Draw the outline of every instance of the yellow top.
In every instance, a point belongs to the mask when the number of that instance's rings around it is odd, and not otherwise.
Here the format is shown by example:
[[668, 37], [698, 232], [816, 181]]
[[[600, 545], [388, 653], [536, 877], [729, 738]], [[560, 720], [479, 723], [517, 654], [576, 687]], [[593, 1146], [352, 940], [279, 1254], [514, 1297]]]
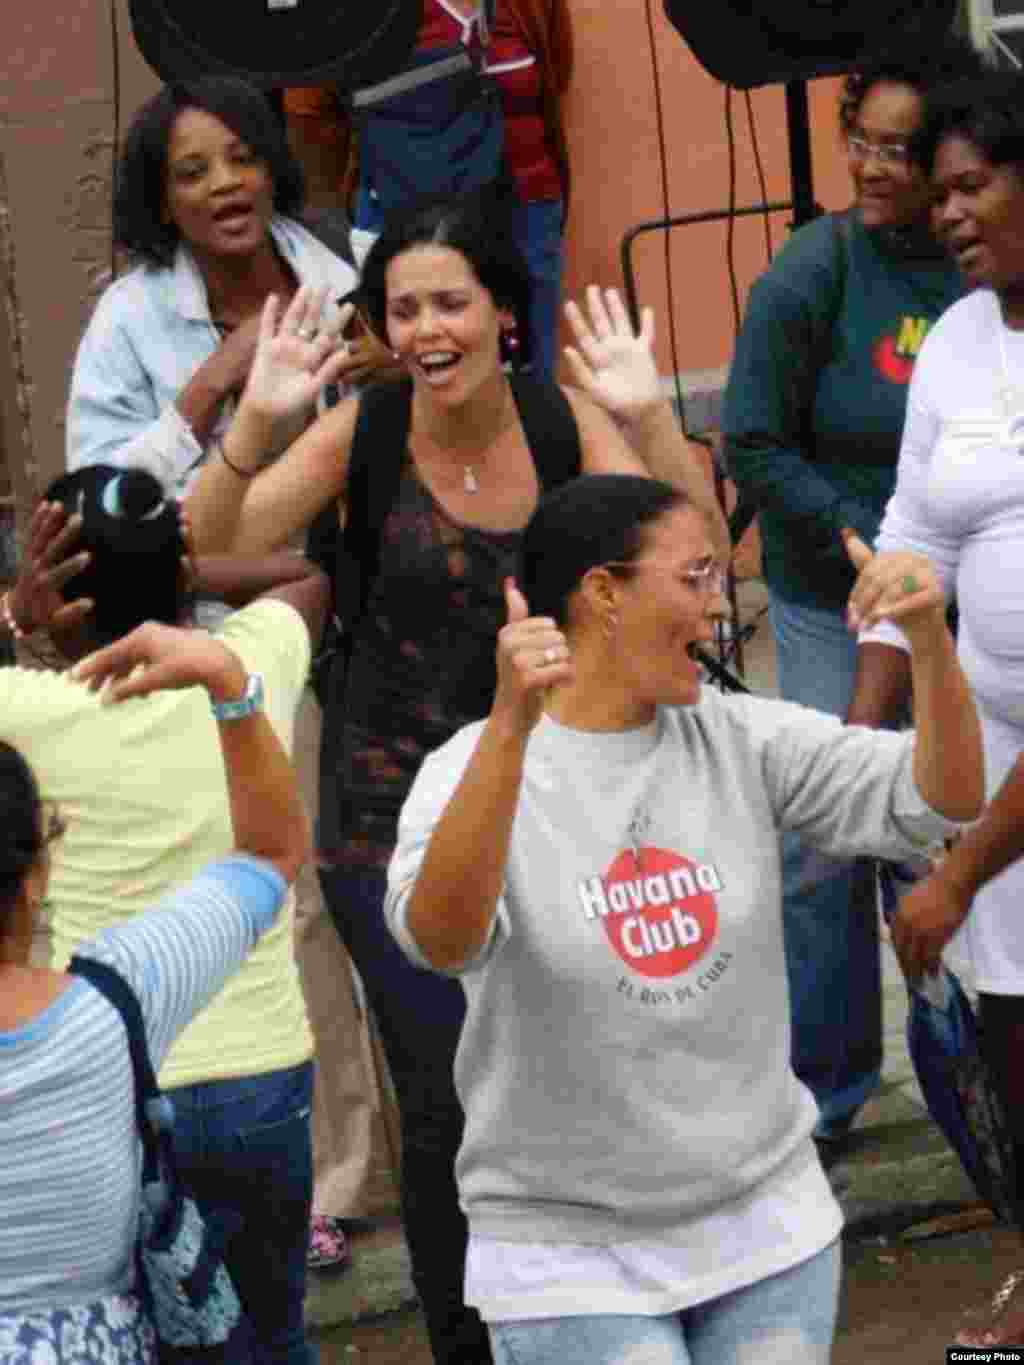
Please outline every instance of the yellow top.
[[[146, 908], [233, 847], [227, 788], [216, 724], [204, 689], [163, 693], [109, 707], [67, 675], [0, 667], [0, 735], [19, 749], [34, 770], [43, 799], [57, 804], [68, 830], [54, 846], [49, 894], [52, 903], [53, 965], [63, 967], [80, 942]], [[293, 952], [293, 896], [275, 924], [212, 1003], [180, 1034], [160, 1074], [161, 1085], [170, 1087], [265, 1073], [299, 1064], [312, 1056], [312, 1039]], [[281, 600], [261, 599], [228, 617], [216, 634], [236, 652], [247, 670], [264, 675], [266, 713], [288, 753], [292, 752], [295, 712], [311, 663], [308, 631], [298, 612]]]

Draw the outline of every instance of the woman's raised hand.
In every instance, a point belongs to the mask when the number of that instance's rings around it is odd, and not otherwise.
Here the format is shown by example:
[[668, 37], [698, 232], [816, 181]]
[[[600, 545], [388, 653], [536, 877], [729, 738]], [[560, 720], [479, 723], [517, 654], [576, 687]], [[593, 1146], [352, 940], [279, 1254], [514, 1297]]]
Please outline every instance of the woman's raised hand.
[[491, 714], [508, 719], [521, 732], [528, 733], [540, 718], [545, 689], [554, 684], [572, 677], [570, 653], [564, 634], [551, 617], [531, 617], [526, 600], [512, 578], [507, 578], [504, 587], [508, 621], [498, 634], [497, 653], [497, 687]]
[[109, 646], [93, 653], [78, 662], [71, 671], [71, 676], [95, 690], [110, 682], [102, 698], [105, 703], [115, 703], [161, 691], [203, 686], [216, 701], [239, 696], [244, 689], [247, 674], [237, 656], [227, 647], [203, 631], [182, 629], [149, 621]]
[[925, 556], [909, 551], [873, 553], [853, 530], [846, 528], [841, 533], [847, 554], [859, 574], [850, 596], [847, 609], [848, 625], [855, 630], [871, 627], [884, 618], [901, 627], [913, 646], [946, 630], [944, 594], [933, 565]]
[[347, 350], [339, 335], [352, 316], [352, 305], [346, 305], [339, 311], [338, 318], [329, 324], [323, 322], [322, 311], [327, 290], [302, 286], [282, 314], [279, 298], [274, 294], [268, 297], [261, 314], [258, 339], [242, 398], [243, 405], [270, 421], [287, 418], [310, 407], [323, 387], [337, 379], [346, 367]]
[[654, 326], [653, 312], [648, 306], [642, 310], [640, 333], [634, 333], [625, 307], [617, 290], [602, 290], [592, 284], [586, 291], [589, 322], [574, 302], [567, 303], [565, 311], [578, 345], [564, 349], [576, 383], [596, 402], [614, 416], [627, 421], [639, 419], [664, 400], [653, 352]]

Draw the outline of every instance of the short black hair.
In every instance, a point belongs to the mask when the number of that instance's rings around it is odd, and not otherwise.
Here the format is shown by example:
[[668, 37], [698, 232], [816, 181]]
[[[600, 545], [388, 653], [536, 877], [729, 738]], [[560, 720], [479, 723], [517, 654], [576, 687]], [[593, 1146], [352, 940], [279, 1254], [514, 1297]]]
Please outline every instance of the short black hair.
[[171, 266], [180, 236], [174, 224], [163, 221], [168, 145], [174, 122], [182, 111], [194, 108], [215, 116], [266, 163], [272, 179], [274, 208], [281, 214], [295, 216], [301, 209], [306, 195], [303, 174], [288, 145], [282, 123], [266, 96], [255, 86], [237, 77], [210, 76], [164, 86], [140, 108], [129, 127], [114, 173], [113, 232], [116, 243], [153, 266]]
[[549, 616], [562, 626], [567, 623], [569, 599], [589, 570], [609, 563], [629, 565], [643, 549], [645, 529], [671, 509], [691, 504], [684, 493], [665, 482], [638, 475], [598, 474], [578, 477], [542, 497], [524, 531], [518, 582], [533, 615]]
[[1024, 73], [990, 73], [983, 79], [963, 81], [935, 92], [926, 101], [924, 120], [912, 140], [912, 153], [927, 173], [931, 176], [939, 143], [951, 137], [960, 137], [973, 146], [994, 166], [1011, 164], [1024, 169]]
[[31, 768], [19, 751], [0, 739], [0, 915], [12, 907], [26, 875], [39, 857], [45, 842], [42, 818], [42, 805], [37, 783]]
[[387, 341], [386, 270], [395, 257], [418, 246], [445, 246], [462, 254], [498, 307], [510, 309], [517, 322], [520, 358], [525, 363], [531, 359], [530, 320], [531, 279], [528, 266], [513, 237], [511, 221], [504, 197], [485, 189], [458, 196], [432, 196], [417, 201], [410, 207], [390, 216], [366, 257], [361, 272], [359, 296], [365, 308], [368, 321], [380, 339]]
[[986, 68], [985, 60], [967, 40], [952, 34], [943, 35], [938, 41], [927, 41], [911, 32], [889, 47], [863, 54], [845, 78], [840, 98], [839, 115], [841, 133], [846, 135], [854, 128], [864, 99], [871, 88], [880, 83], [903, 84], [925, 97], [937, 88], [959, 80], [980, 77]]
[[46, 500], [61, 503], [69, 514], [81, 513], [83, 525], [75, 550], [87, 550], [91, 556], [88, 566], [62, 586], [65, 601], [89, 596], [95, 603], [88, 621], [100, 644], [110, 643], [149, 619], [177, 625], [185, 599], [180, 559], [186, 553], [178, 503], [164, 492], [158, 480], [148, 472], [98, 464], [61, 476], [48, 487]]

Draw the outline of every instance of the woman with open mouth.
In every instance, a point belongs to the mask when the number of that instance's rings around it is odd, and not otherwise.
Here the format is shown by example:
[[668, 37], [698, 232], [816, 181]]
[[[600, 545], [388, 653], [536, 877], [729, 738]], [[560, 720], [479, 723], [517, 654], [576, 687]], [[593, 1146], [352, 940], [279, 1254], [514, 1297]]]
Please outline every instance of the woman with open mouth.
[[378, 386], [329, 410], [279, 461], [262, 470], [269, 426], [333, 375], [333, 338], [321, 325], [318, 300], [303, 290], [287, 309], [268, 307], [253, 372], [217, 458], [204, 467], [188, 502], [197, 547], [262, 550], [284, 543], [328, 508], [344, 511], [345, 531], [335, 577], [349, 644], [330, 681], [322, 744], [319, 848], [324, 896], [366, 985], [381, 1031], [402, 1117], [402, 1195], [406, 1234], [437, 1363], [489, 1360], [487, 1333], [461, 1297], [466, 1225], [458, 1207], [453, 1169], [463, 1121], [451, 1074], [464, 1008], [459, 987], [411, 966], [388, 935], [383, 916], [387, 864], [394, 846], [399, 810], [424, 756], [464, 724], [488, 713], [495, 686], [494, 644], [504, 616], [502, 582], [515, 571], [521, 536], [541, 492], [583, 472], [656, 473], [682, 486], [710, 519], [716, 563], [729, 553], [725, 529], [709, 482], [663, 399], [651, 349], [652, 318], [634, 335], [618, 295], [590, 290], [587, 317], [569, 306], [578, 344], [570, 356], [580, 387], [570, 389], [503, 369], [501, 334], [515, 326], [528, 357], [530, 279], [526, 264], [489, 197], [481, 195], [427, 204], [388, 223], [364, 262], [360, 293], [370, 326], [392, 348], [406, 373], [400, 384]]
[[[963, 292], [961, 276], [929, 228], [929, 182], [910, 151], [926, 93], [941, 83], [980, 71], [980, 59], [965, 41], [925, 45], [913, 34], [888, 51], [857, 64], [843, 85], [839, 122], [852, 182], [852, 203], [845, 212], [823, 215], [794, 234], [751, 290], [727, 390], [723, 419], [727, 463], [740, 491], [758, 514], [781, 696], [845, 717], [853, 694], [856, 645], [843, 617], [854, 574], [839, 545], [838, 531], [847, 525], [872, 544], [893, 487], [908, 386], [920, 345], [935, 321]], [[882, 1063], [881, 978], [873, 864], [823, 860], [791, 834], [786, 836], [785, 907], [795, 1069], [816, 1095], [821, 1113], [816, 1136], [826, 1166], [840, 1159], [856, 1115], [880, 1084]]]
[[[972, 291], [940, 320], [922, 349], [910, 393], [896, 486], [877, 540], [880, 548], [915, 547], [934, 558], [947, 593], [958, 601], [960, 656], [976, 696], [985, 739], [989, 804], [986, 812], [929, 878], [914, 888], [903, 905], [928, 937], [930, 961], [957, 932], [960, 957], [970, 963], [979, 997], [983, 1044], [1015, 1150], [1017, 1185], [1024, 1176], [1024, 939], [1019, 918], [1024, 894], [1024, 661], [1021, 646], [1024, 611], [1024, 103], [1024, 79], [992, 74], [983, 81], [965, 83], [930, 99], [914, 148], [932, 179], [934, 230], [955, 257]], [[885, 716], [906, 700], [910, 687], [904, 640], [889, 627], [864, 635], [859, 649], [857, 704]], [[993, 1303], [962, 1330], [958, 1344], [996, 1347], [1024, 1342], [1023, 1274], [1017, 1272], [1000, 1288]]]
[[978, 814], [984, 790], [979, 723], [947, 629], [938, 579], [923, 555], [874, 555], [850, 533], [846, 549], [860, 571], [849, 608], [856, 619], [896, 618], [912, 640], [917, 734], [871, 731], [792, 703], [703, 690], [690, 655], [725, 609], [721, 573], [705, 522], [678, 491], [656, 480], [610, 475], [580, 478], [545, 496], [525, 530], [519, 580], [505, 583], [507, 621], [498, 638], [496, 698], [486, 719], [463, 729], [424, 762], [401, 814], [386, 910], [395, 936], [412, 961], [460, 981], [467, 1001], [455, 1077], [467, 1118], [456, 1174], [470, 1229], [465, 1295], [487, 1321], [498, 1365], [710, 1365], [753, 1360], [770, 1365], [827, 1365], [838, 1297], [840, 1210], [811, 1143], [817, 1105], [790, 1067], [779, 831], [793, 828], [828, 855], [908, 856]]

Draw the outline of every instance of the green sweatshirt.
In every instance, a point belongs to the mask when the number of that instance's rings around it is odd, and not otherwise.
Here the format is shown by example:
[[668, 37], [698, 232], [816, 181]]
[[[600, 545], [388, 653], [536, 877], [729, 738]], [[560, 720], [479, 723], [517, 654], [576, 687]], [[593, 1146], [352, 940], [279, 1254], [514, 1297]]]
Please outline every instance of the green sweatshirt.
[[842, 608], [856, 578], [837, 534], [846, 525], [872, 544], [894, 484], [908, 385], [916, 355], [932, 323], [963, 291], [955, 265], [887, 233], [865, 230], [855, 212], [821, 217], [796, 232], [751, 290], [724, 400], [723, 427], [727, 465], [739, 489], [758, 508], [767, 585], [780, 596], [803, 604]]

